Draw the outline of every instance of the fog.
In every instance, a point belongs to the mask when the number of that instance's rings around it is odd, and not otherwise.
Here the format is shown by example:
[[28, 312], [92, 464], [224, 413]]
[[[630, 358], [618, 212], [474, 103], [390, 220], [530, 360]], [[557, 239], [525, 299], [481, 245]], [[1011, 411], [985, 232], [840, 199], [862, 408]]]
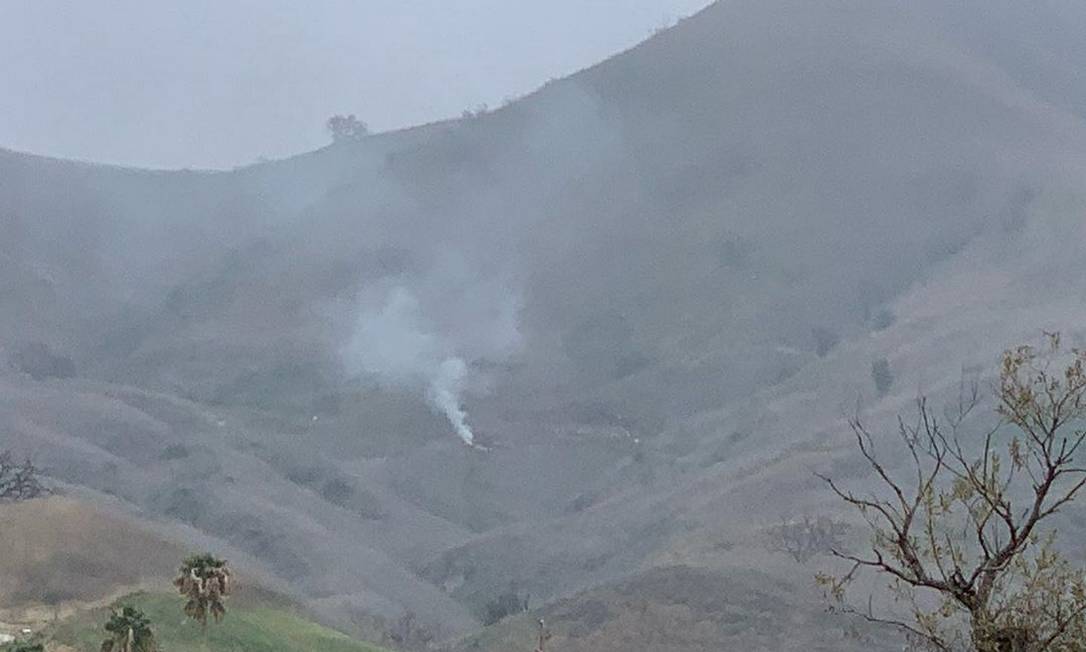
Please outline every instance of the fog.
[[[1024, 4], [1007, 0], [725, 0], [659, 31], [657, 16], [697, 8], [647, 3], [368, 3], [187, 3], [166, 13], [152, 5], [12, 4], [26, 25], [0, 46], [19, 55], [0, 64], [17, 91], [3, 95], [1, 129], [11, 130], [0, 160], [0, 448], [30, 453], [75, 500], [115, 508], [176, 545], [210, 547], [250, 564], [315, 617], [349, 634], [404, 649], [498, 652], [527, 648], [539, 618], [554, 626], [562, 650], [608, 652], [648, 639], [654, 652], [705, 652], [723, 649], [902, 649], [895, 637], [852, 633], [827, 615], [812, 576], [831, 556], [800, 562], [766, 543], [782, 520], [850, 517], [813, 474], [865, 478], [845, 417], [861, 412], [882, 444], [921, 394], [952, 402], [965, 374], [990, 387], [1003, 350], [1054, 329], [1083, 346], [1086, 211], [1086, 7], [1068, 0]], [[329, 143], [320, 123], [332, 113], [355, 113], [380, 133]], [[141, 165], [220, 165], [221, 172], [147, 171], [44, 158], [41, 153]], [[1086, 516], [1068, 511], [1067, 531], [1081, 535]]]
[[0, 146], [69, 158], [144, 167], [230, 168], [264, 157], [278, 158], [310, 150], [328, 142], [323, 123], [330, 115], [353, 113], [381, 132], [453, 117], [484, 104], [495, 106], [637, 43], [651, 32], [703, 7], [707, 0], [623, 0], [620, 12], [613, 0], [558, 0], [551, 2], [481, 0], [337, 0], [251, 2], [236, 0], [69, 2], [65, 0], [5, 0], [0, 11]]

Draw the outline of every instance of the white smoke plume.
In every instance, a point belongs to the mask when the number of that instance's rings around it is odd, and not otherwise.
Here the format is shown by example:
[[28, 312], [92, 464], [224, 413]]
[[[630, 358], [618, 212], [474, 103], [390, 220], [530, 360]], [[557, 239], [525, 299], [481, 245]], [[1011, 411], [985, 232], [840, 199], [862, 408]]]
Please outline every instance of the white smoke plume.
[[467, 416], [461, 404], [462, 387], [466, 376], [467, 370], [466, 364], [459, 358], [449, 358], [441, 363], [438, 373], [431, 382], [428, 395], [431, 402], [444, 413], [462, 440], [469, 445], [474, 445], [474, 434], [466, 421]]
[[354, 331], [344, 351], [345, 366], [350, 373], [375, 377], [383, 381], [420, 391], [430, 405], [445, 416], [464, 443], [474, 446], [475, 438], [463, 405], [465, 392], [482, 385], [482, 379], [474, 378], [468, 360], [487, 359], [493, 361], [509, 354], [520, 340], [516, 326], [517, 298], [503, 283], [480, 280], [467, 273], [464, 265], [446, 262], [423, 279], [401, 278], [392, 283], [382, 283], [369, 287], [361, 293]]

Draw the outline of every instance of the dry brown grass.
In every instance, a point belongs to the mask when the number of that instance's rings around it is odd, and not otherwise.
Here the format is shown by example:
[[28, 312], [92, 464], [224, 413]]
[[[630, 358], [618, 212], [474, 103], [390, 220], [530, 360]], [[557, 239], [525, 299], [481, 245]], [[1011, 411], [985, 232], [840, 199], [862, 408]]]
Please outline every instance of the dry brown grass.
[[97, 602], [133, 588], [158, 583], [168, 577], [183, 553], [181, 547], [158, 536], [132, 518], [70, 498], [53, 497], [19, 503], [0, 505], [0, 611], [25, 610], [36, 607], [49, 611], [75, 603]]

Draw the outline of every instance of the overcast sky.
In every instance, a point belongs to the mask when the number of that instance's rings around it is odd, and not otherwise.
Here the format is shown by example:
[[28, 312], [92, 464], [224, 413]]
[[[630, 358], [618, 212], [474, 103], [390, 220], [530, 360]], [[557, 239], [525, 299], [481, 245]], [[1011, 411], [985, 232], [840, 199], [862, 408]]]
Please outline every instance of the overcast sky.
[[531, 91], [550, 78], [562, 76], [598, 61], [645, 38], [652, 29], [708, 5], [705, 0], [0, 0], [0, 147], [80, 159], [152, 167], [227, 167], [248, 163], [260, 156], [279, 157], [320, 147], [327, 141], [322, 122], [332, 113], [355, 113], [378, 131], [459, 115], [465, 109]]

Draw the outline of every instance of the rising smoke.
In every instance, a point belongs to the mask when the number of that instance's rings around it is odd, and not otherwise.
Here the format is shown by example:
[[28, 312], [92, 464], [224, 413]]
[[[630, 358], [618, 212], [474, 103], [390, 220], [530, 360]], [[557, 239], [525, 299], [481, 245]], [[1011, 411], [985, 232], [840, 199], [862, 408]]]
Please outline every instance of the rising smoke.
[[345, 364], [351, 374], [373, 376], [380, 380], [420, 392], [431, 406], [445, 416], [464, 443], [473, 446], [476, 440], [464, 408], [465, 392], [483, 389], [485, 383], [472, 368], [471, 361], [503, 359], [515, 350], [520, 338], [517, 328], [517, 296], [501, 281], [482, 279], [471, 273], [462, 261], [446, 256], [426, 276], [399, 278], [367, 287], [360, 295], [355, 328], [344, 352]]

